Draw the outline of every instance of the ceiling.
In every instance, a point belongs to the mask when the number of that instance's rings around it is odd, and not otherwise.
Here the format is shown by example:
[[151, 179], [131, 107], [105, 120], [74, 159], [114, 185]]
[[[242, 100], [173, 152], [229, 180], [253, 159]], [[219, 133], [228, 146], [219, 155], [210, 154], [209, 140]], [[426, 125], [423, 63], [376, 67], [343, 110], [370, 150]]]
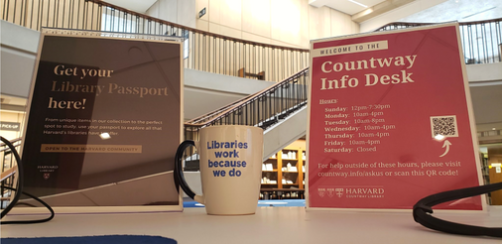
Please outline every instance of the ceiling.
[[339, 11], [345, 13], [349, 15], [353, 15], [366, 9], [374, 6], [387, 0], [309, 0], [309, 5], [316, 7], [321, 7], [325, 6]]

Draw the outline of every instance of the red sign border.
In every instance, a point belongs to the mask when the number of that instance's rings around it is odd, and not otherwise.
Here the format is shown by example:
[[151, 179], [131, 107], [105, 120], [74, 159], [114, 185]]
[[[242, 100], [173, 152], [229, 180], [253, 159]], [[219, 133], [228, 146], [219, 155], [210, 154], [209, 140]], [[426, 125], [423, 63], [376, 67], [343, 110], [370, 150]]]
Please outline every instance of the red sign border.
[[[469, 117], [469, 121], [473, 146], [474, 156], [476, 162], [476, 166], [479, 185], [484, 185], [481, 169], [480, 159], [476, 152], [479, 152], [479, 145], [477, 139], [477, 133], [472, 102], [466, 68], [464, 60], [465, 60], [462, 49], [462, 45], [460, 37], [459, 26], [458, 22], [441, 24], [420, 27], [415, 27], [404, 29], [367, 33], [356, 34], [344, 36], [316, 39], [310, 41], [309, 65], [309, 88], [311, 88], [312, 80], [312, 74], [313, 60], [315, 57], [313, 56], [314, 44], [322, 42], [336, 41], [361, 37], [383, 35], [409, 32], [426, 30], [438, 28], [451, 27], [455, 27], [459, 52], [465, 94], [464, 94], [467, 104], [467, 110]], [[407, 210], [405, 209], [379, 208], [328, 208], [312, 207], [310, 206], [309, 197], [310, 192], [309, 185], [310, 178], [308, 173], [310, 164], [308, 163], [309, 159], [309, 155], [307, 155], [306, 172], [305, 198], [306, 210], [334, 210], [381, 211], [411, 211], [412, 209]], [[309, 89], [309, 93], [307, 110], [308, 116], [307, 121], [306, 142], [306, 150], [309, 151], [310, 144], [309, 142], [312, 95], [312, 89]], [[481, 195], [481, 210], [439, 210], [449, 212], [454, 211], [483, 212], [487, 212], [487, 199]]]

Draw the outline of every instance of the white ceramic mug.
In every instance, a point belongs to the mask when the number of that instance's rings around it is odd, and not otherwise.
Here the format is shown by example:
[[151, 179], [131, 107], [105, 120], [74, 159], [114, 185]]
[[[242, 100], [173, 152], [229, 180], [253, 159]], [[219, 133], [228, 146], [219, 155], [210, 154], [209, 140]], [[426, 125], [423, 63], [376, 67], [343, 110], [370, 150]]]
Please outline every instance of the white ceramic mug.
[[[199, 141], [184, 141], [178, 148], [175, 159], [175, 168], [174, 172], [176, 184], [180, 186], [187, 195], [196, 201], [205, 205], [207, 214], [222, 215], [237, 215], [254, 214], [257, 207], [261, 183], [263, 148], [263, 130], [258, 127], [238, 125], [222, 125], [205, 127], [199, 130]], [[188, 186], [183, 176], [181, 164], [181, 158], [185, 149], [190, 146], [195, 146], [198, 151], [203, 195], [196, 195]]]

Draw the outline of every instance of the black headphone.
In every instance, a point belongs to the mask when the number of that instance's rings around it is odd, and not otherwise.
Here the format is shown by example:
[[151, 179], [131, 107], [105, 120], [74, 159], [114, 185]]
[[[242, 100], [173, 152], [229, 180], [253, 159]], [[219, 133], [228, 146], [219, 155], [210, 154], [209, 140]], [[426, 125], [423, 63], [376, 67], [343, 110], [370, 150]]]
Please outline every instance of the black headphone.
[[17, 189], [13, 188], [9, 186], [2, 186], [5, 188], [16, 192], [13, 198], [5, 209], [3, 209], [0, 215], [0, 219], [6, 216], [15, 205], [16, 205], [20, 198], [21, 194], [24, 194], [30, 197], [39, 202], [43, 205], [50, 211], [51, 215], [45, 219], [31, 220], [9, 221], [1, 221], [0, 225], [11, 224], [26, 224], [39, 223], [46, 222], [54, 218], [55, 214], [53, 209], [46, 203], [44, 201], [33, 195], [23, 191], [24, 170], [21, 158], [18, 153], [13, 144], [3, 137], [0, 136], [0, 140], [7, 145], [17, 161], [18, 169], [17, 168], [18, 176], [17, 180], [18, 182]]
[[502, 182], [499, 183], [475, 187], [442, 192], [428, 196], [418, 201], [413, 208], [413, 216], [415, 221], [428, 228], [448, 233], [454, 234], [475, 236], [479, 236], [502, 237], [502, 228], [490, 228], [470, 225], [466, 225], [443, 220], [432, 216], [433, 211], [432, 207], [438, 204], [450, 201], [483, 194], [502, 189]]

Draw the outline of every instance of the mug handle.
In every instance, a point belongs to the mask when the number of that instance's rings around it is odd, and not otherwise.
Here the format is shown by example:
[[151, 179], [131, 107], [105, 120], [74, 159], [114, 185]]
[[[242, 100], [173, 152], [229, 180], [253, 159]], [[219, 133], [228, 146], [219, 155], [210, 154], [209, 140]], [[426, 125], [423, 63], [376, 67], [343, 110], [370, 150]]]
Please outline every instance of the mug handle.
[[204, 204], [204, 200], [203, 196], [197, 195], [192, 191], [186, 182], [183, 172], [182, 167], [182, 156], [185, 149], [191, 146], [196, 146], [195, 142], [190, 140], [186, 140], [179, 145], [177, 151], [175, 155], [174, 174], [175, 185], [178, 192], [180, 187], [189, 197], [202, 204]]

